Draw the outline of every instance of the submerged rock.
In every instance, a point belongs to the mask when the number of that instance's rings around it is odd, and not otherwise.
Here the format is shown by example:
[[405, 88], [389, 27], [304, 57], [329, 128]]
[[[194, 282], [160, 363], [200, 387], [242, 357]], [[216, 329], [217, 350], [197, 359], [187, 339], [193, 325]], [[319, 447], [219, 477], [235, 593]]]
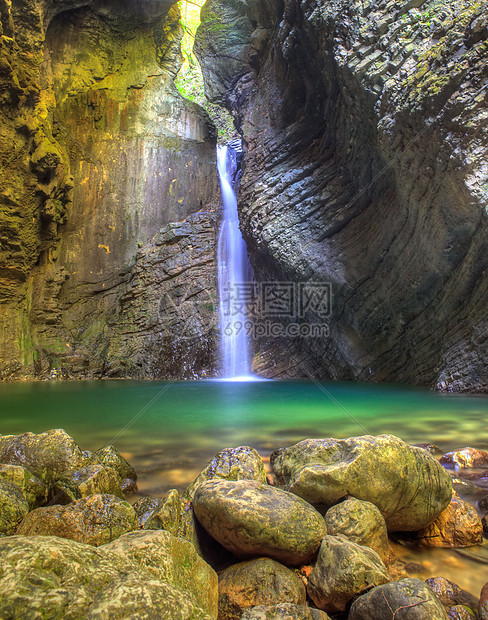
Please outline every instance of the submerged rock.
[[305, 586], [301, 580], [294, 572], [270, 558], [259, 558], [254, 560], [238, 563], [222, 571], [219, 575], [219, 620], [236, 620], [240, 619], [244, 611], [257, 605], [273, 605], [279, 603], [291, 603], [305, 606], [306, 595]]
[[184, 498], [192, 500], [196, 491], [203, 482], [213, 479], [235, 480], [255, 480], [259, 482], [266, 483], [266, 473], [264, 464], [258, 452], [253, 448], [246, 446], [240, 446], [236, 448], [228, 448], [221, 451], [213, 458], [195, 480], [187, 489], [184, 494]]
[[149, 618], [162, 617], [172, 620], [191, 618], [198, 620], [215, 620], [217, 613], [217, 577], [213, 570], [200, 558], [190, 544], [165, 532], [139, 532], [123, 536], [114, 543], [97, 548], [77, 542], [49, 536], [28, 537], [18, 536], [0, 539], [0, 559], [2, 566], [0, 577], [0, 617], [31, 618], [39, 617], [40, 609], [44, 617], [72, 619], [82, 618]]
[[201, 484], [195, 494], [193, 505], [196, 517], [210, 534], [226, 548], [240, 557], [264, 555], [290, 565], [298, 565], [311, 561], [315, 556], [326, 530], [325, 522], [321, 516], [312, 506], [302, 499], [292, 494], [256, 481], [240, 480], [241, 481], [209, 480]]
[[53, 482], [67, 470], [84, 466], [86, 462], [84, 454], [72, 438], [63, 429], [53, 429], [40, 434], [26, 433], [19, 435], [10, 435], [0, 436], [0, 463], [19, 465], [24, 467], [45, 482]]
[[38, 508], [27, 515], [17, 529], [17, 534], [29, 536], [56, 536], [96, 546], [105, 544], [138, 527], [135, 511], [129, 503], [111, 495], [93, 495], [87, 498], [79, 500], [65, 506], [57, 505]]
[[377, 553], [385, 564], [392, 560], [393, 554], [389, 544], [386, 523], [378, 508], [372, 503], [352, 498], [328, 509], [325, 518], [328, 534], [335, 536], [340, 535], [357, 544], [371, 548]]
[[[442, 604], [429, 587], [419, 579], [408, 578], [377, 587], [360, 597], [352, 604], [349, 615], [347, 620], [391, 620], [394, 616], [408, 618], [408, 620], [447, 620], [448, 616]], [[398, 611], [403, 608], [401, 613]]]
[[16, 484], [0, 479], [0, 533], [8, 535], [14, 534], [18, 525], [29, 511], [29, 505], [21, 490]]
[[451, 608], [458, 606], [462, 606], [474, 612], [477, 611], [478, 599], [468, 592], [462, 589], [455, 583], [443, 577], [434, 577], [426, 580], [426, 583], [445, 607], [453, 609]]
[[22, 466], [5, 464], [0, 466], [0, 479], [14, 484], [20, 489], [30, 508], [31, 509], [45, 502], [47, 498], [47, 486], [36, 476]]
[[241, 617], [241, 620], [329, 620], [329, 616], [323, 611], [305, 606], [286, 603], [270, 606], [264, 606], [260, 605], [245, 611]]
[[482, 522], [476, 510], [472, 505], [455, 495], [452, 499], [448, 507], [429, 525], [418, 532], [417, 536], [421, 544], [425, 546], [461, 548], [481, 544], [483, 540], [483, 527]]
[[446, 453], [441, 457], [440, 462], [444, 466], [452, 468], [458, 468], [479, 467], [488, 466], [488, 452], [468, 447], [462, 449]]
[[378, 554], [368, 547], [358, 545], [341, 536], [332, 536], [326, 535], [322, 542], [316, 563], [309, 577], [307, 589], [310, 597], [319, 608], [331, 613], [344, 612], [349, 601], [365, 590], [377, 585], [383, 584], [389, 581], [386, 568]]
[[52, 503], [60, 504], [67, 503], [96, 494], [104, 494], [113, 495], [122, 499], [126, 499], [121, 487], [121, 480], [117, 472], [113, 468], [100, 465], [89, 465], [84, 467], [67, 471], [57, 480], [51, 485], [50, 494], [52, 498]]
[[118, 451], [114, 446], [108, 445], [96, 451], [94, 454], [96, 461], [105, 467], [109, 467], [114, 469], [120, 477], [123, 492], [128, 495], [137, 492], [137, 475], [135, 470]]
[[347, 439], [308, 439], [288, 448], [282, 449], [272, 454], [271, 463], [279, 484], [312, 504], [330, 506], [347, 495], [373, 503], [380, 511], [385, 519], [389, 531], [415, 531], [431, 523], [449, 504], [452, 494], [452, 479], [443, 467], [425, 450], [410, 446], [398, 438], [390, 435], [354, 437]]

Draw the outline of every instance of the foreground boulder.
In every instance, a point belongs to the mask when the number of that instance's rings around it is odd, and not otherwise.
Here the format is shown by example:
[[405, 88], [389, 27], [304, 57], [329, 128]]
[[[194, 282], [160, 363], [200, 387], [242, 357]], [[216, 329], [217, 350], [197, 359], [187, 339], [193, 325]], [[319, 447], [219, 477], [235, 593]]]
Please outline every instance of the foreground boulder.
[[467, 547], [483, 543], [483, 524], [475, 508], [469, 503], [464, 501], [456, 495], [454, 495], [448, 507], [429, 525], [418, 532], [417, 536], [421, 544], [425, 546], [444, 547], [452, 547], [456, 548]]
[[50, 495], [51, 497], [51, 503], [63, 504], [75, 501], [96, 494], [107, 494], [116, 496], [122, 499], [126, 499], [121, 487], [121, 480], [118, 474], [113, 468], [100, 465], [90, 465], [76, 469], [69, 470], [51, 485]]
[[0, 479], [0, 533], [7, 535], [14, 534], [18, 525], [29, 511], [29, 506], [20, 488], [16, 485], [10, 482]]
[[124, 458], [114, 446], [109, 445], [97, 450], [94, 454], [95, 461], [105, 467], [109, 467], [114, 469], [120, 477], [121, 481], [122, 490], [125, 494], [129, 495], [137, 491], [137, 475], [135, 470]]
[[193, 500], [196, 491], [203, 482], [213, 479], [221, 479], [234, 481], [241, 480], [254, 480], [262, 483], [266, 483], [266, 473], [264, 464], [259, 454], [254, 448], [246, 446], [240, 446], [235, 448], [228, 448], [221, 451], [212, 459], [195, 480], [187, 489], [184, 494], [184, 499]]
[[23, 466], [33, 474], [45, 482], [52, 482], [69, 469], [81, 467], [86, 464], [86, 457], [72, 438], [63, 429], [55, 429], [40, 434], [26, 433], [19, 435], [12, 435], [0, 436], [0, 463]]
[[[468, 613], [472, 617], [475, 615], [478, 604], [478, 599], [466, 591], [462, 589], [455, 583], [443, 577], [434, 577], [426, 580], [425, 582], [441, 602], [448, 610], [450, 617], [457, 617], [450, 612], [455, 607], [454, 611], [459, 617], [462, 612], [464, 616]], [[465, 614], [459, 609], [461, 606], [466, 612]]]
[[15, 484], [20, 490], [23, 496], [31, 509], [45, 502], [47, 498], [47, 487], [38, 477], [34, 475], [24, 467], [16, 465], [5, 464], [0, 466], [0, 479]]
[[325, 515], [325, 519], [328, 535], [341, 535], [359, 545], [366, 546], [376, 551], [384, 563], [389, 563], [393, 558], [393, 554], [389, 544], [386, 523], [378, 508], [372, 503], [351, 498], [329, 509]]
[[111, 495], [93, 495], [87, 498], [79, 500], [65, 506], [59, 505], [38, 508], [27, 515], [17, 529], [17, 534], [28, 536], [57, 536], [96, 546], [105, 544], [138, 527], [136, 514], [133, 508], [129, 503]]
[[288, 448], [282, 449], [272, 454], [271, 463], [279, 485], [313, 504], [329, 507], [347, 495], [370, 502], [377, 506], [385, 519], [389, 531], [416, 531], [428, 525], [448, 506], [452, 495], [452, 479], [442, 466], [426, 450], [410, 446], [398, 438], [388, 435], [355, 437], [343, 440], [333, 439], [308, 439]]
[[329, 616], [325, 612], [312, 608], [300, 605], [296, 605], [288, 603], [277, 604], [279, 605], [267, 606], [257, 606], [244, 612], [241, 617], [241, 620], [325, 620], [329, 620]]
[[269, 558], [258, 558], [258, 559], [236, 564], [226, 569], [219, 574], [219, 620], [239, 620], [244, 611], [257, 605], [271, 605], [279, 603], [289, 603], [301, 605], [305, 605], [306, 597], [305, 586], [299, 577], [291, 570]]
[[341, 536], [327, 536], [323, 539], [315, 566], [308, 579], [308, 594], [318, 608], [331, 613], [344, 612], [350, 600], [365, 590], [377, 585], [383, 584], [389, 581], [386, 569], [378, 554], [368, 547], [358, 545]]
[[146, 530], [152, 530], [163, 529], [168, 531], [177, 536], [180, 530], [181, 518], [181, 502], [180, 497], [177, 491], [173, 489], [167, 492], [161, 499], [149, 497], [145, 497], [138, 500], [134, 503], [133, 507], [136, 513], [139, 527]]
[[478, 609], [479, 616], [480, 620], [488, 620], [488, 582], [482, 589], [479, 602]]
[[408, 620], [447, 620], [448, 616], [442, 604], [429, 587], [418, 579], [408, 578], [377, 587], [360, 597], [352, 604], [349, 615], [347, 620], [390, 620], [394, 618], [408, 618]]
[[201, 484], [195, 494], [193, 505], [196, 517], [204, 527], [219, 543], [239, 557], [244, 557], [264, 555], [287, 564], [295, 566], [309, 562], [315, 557], [322, 539], [326, 532], [325, 522], [321, 516], [312, 506], [302, 499], [284, 491], [259, 482], [243, 480], [238, 481], [210, 480]]
[[217, 575], [198, 555], [190, 544], [163, 531], [152, 532], [136, 532], [123, 536], [114, 543], [97, 548], [76, 542], [53, 537], [30, 537], [16, 536], [0, 539], [0, 618], [64, 618], [71, 620], [82, 618], [164, 618], [170, 620], [189, 618], [200, 620], [216, 619], [217, 613]]

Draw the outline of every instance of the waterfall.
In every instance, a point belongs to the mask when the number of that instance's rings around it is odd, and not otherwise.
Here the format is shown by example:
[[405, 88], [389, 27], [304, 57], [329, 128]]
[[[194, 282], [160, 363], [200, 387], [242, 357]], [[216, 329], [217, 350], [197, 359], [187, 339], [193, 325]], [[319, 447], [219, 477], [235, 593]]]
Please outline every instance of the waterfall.
[[250, 357], [246, 324], [249, 325], [249, 319], [244, 307], [240, 307], [238, 297], [249, 278], [250, 272], [246, 246], [240, 231], [236, 195], [233, 188], [233, 182], [236, 171], [236, 153], [230, 146], [218, 146], [217, 162], [223, 202], [223, 215], [218, 242], [218, 280], [221, 347], [223, 366], [223, 379], [250, 380], [255, 378], [250, 371]]

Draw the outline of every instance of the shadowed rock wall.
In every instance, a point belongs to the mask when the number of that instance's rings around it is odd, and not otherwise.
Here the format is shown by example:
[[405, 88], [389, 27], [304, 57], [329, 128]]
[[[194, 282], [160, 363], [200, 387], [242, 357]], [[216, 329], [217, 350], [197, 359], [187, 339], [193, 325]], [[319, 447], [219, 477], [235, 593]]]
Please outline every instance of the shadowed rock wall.
[[488, 389], [486, 300], [488, 279], [486, 250], [488, 178], [487, 155], [488, 53], [486, 3], [461, 1], [370, 2], [315, 0], [209, 0], [204, 10], [204, 23], [198, 34], [198, 49], [210, 98], [227, 106], [236, 118], [248, 149], [239, 193], [241, 224], [258, 281], [331, 282], [333, 299], [329, 338], [270, 338], [257, 341], [254, 369], [268, 376], [309, 376], [325, 378], [407, 382], [455, 391]]
[[[172, 81], [180, 67], [180, 16], [172, 1], [115, 2], [110, 0], [50, 2], [16, 0], [2, 4], [2, 136], [0, 165], [2, 173], [0, 300], [0, 377], [130, 377], [205, 376], [215, 371], [215, 234], [218, 187], [215, 159], [215, 132], [205, 112], [180, 97]], [[199, 216], [183, 225], [184, 234], [164, 236], [168, 226], [198, 212]], [[168, 298], [183, 306], [178, 321]]]

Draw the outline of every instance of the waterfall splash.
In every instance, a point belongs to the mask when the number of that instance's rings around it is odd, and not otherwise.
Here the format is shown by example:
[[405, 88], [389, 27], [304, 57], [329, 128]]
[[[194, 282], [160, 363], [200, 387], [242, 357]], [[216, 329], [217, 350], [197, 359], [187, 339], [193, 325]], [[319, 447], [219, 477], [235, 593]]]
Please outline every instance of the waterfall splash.
[[228, 146], [218, 146], [217, 160], [223, 203], [223, 215], [218, 242], [218, 280], [220, 327], [224, 379], [248, 381], [257, 379], [250, 371], [250, 357], [246, 325], [249, 320], [245, 308], [236, 303], [235, 294], [250, 278], [250, 267], [245, 243], [240, 232], [236, 197], [233, 187], [233, 179], [236, 169], [236, 152]]

